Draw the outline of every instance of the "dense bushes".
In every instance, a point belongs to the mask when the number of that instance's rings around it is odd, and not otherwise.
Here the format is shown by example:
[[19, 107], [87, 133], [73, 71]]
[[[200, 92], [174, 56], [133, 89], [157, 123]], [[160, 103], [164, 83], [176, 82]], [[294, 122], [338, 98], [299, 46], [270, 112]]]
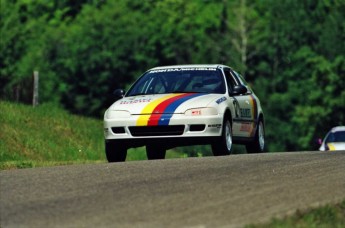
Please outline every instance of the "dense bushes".
[[262, 101], [267, 120], [267, 132], [269, 149], [274, 151], [308, 149], [313, 149], [313, 138], [321, 136], [334, 125], [345, 124], [345, 86], [345, 49], [344, 40], [345, 28], [345, 1], [301, 1], [295, 0], [282, 3], [271, 0], [266, 0], [253, 3], [245, 0], [229, 1], [185, 1], [181, 0], [147, 1], [114, 0], [100, 1], [85, 0], [81, 1], [69, 1], [21, 0], [15, 1], [1, 0], [0, 23], [1, 30], [0, 63], [0, 84], [1, 98], [8, 100], [26, 100], [30, 89], [30, 83], [32, 72], [37, 69], [40, 73], [40, 102], [52, 102], [59, 103], [72, 112], [100, 118], [104, 110], [112, 101], [111, 93], [116, 88], [125, 88], [144, 71], [154, 66], [161, 65], [199, 63], [223, 63], [241, 71], [252, 85]]

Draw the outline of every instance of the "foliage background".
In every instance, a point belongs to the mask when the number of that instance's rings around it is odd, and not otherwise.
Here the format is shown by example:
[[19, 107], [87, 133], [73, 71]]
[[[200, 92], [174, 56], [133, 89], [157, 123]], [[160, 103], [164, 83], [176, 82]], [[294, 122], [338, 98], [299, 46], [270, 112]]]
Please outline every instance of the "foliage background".
[[322, 137], [331, 127], [345, 124], [345, 1], [341, 0], [291, 0], [282, 2], [271, 0], [252, 1], [240, 0], [199, 0], [191, 1], [175, 0], [147, 1], [133, 0], [80, 0], [76, 1], [58, 0], [51, 1], [41, 0], [0, 0], [0, 95], [2, 100], [30, 102], [32, 72], [37, 69], [40, 73], [40, 103], [53, 103], [57, 106], [61, 106], [73, 113], [90, 116], [101, 119], [105, 109], [112, 101], [112, 91], [117, 88], [127, 88], [142, 73], [152, 67], [160, 65], [187, 64], [218, 63], [229, 65], [242, 73], [260, 98], [266, 115], [266, 132], [269, 151], [287, 151], [316, 149], [314, 142], [315, 138]]

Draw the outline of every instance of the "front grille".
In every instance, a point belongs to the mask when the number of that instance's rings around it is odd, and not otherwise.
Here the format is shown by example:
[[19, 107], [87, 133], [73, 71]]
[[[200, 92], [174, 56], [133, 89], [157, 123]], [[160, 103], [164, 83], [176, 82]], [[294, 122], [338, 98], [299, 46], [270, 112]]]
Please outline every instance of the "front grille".
[[129, 127], [129, 130], [133, 137], [134, 136], [167, 136], [178, 135], [182, 135], [184, 131], [184, 125], [171, 125], [169, 126], [135, 126]]

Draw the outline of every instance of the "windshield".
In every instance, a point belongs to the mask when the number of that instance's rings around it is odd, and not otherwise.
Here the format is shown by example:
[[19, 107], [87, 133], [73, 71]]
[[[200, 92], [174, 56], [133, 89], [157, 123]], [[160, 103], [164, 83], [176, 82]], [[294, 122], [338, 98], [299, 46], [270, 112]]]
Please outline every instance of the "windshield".
[[125, 96], [130, 96], [150, 94], [179, 93], [216, 93], [225, 94], [225, 89], [224, 80], [220, 70], [213, 68], [167, 68], [169, 69], [152, 70], [140, 77], [128, 92]]
[[329, 134], [326, 140], [326, 143], [333, 142], [345, 142], [345, 131], [339, 131], [332, 133], [332, 132]]

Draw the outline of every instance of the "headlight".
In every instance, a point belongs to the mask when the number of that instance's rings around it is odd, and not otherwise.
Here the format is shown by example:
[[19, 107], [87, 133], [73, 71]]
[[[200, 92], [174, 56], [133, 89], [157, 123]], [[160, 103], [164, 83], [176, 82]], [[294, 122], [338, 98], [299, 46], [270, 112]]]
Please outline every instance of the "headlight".
[[107, 110], [105, 114], [105, 118], [108, 119], [126, 118], [129, 118], [130, 117], [130, 113], [127, 111], [121, 111]]
[[190, 116], [203, 116], [214, 115], [218, 115], [218, 111], [214, 108], [192, 108], [194, 109], [190, 109], [185, 112], [185, 115]]

